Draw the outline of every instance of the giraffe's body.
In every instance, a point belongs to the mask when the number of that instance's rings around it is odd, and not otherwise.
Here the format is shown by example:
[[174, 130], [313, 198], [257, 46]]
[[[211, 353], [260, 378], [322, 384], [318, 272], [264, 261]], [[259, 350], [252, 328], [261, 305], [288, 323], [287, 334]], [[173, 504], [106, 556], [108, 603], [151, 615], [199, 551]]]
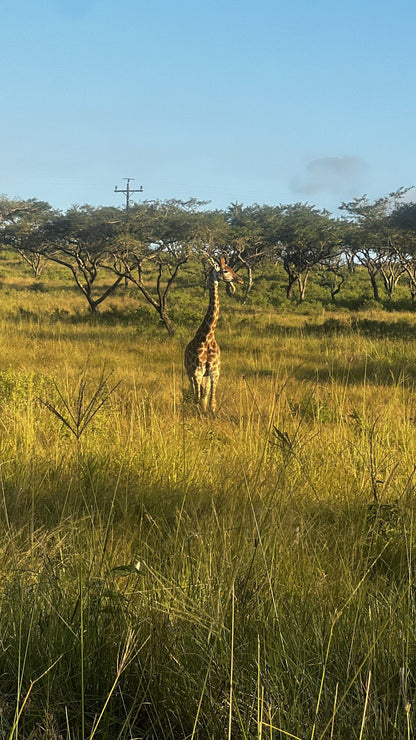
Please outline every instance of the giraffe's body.
[[222, 257], [219, 265], [215, 264], [210, 273], [209, 280], [209, 305], [204, 318], [194, 337], [185, 349], [185, 365], [194, 396], [195, 403], [200, 405], [205, 413], [208, 407], [213, 414], [216, 410], [216, 389], [220, 373], [220, 349], [215, 338], [215, 330], [219, 315], [219, 305], [218, 284], [220, 278], [230, 283], [233, 281], [243, 283], [242, 279], [230, 268], [226, 264]]

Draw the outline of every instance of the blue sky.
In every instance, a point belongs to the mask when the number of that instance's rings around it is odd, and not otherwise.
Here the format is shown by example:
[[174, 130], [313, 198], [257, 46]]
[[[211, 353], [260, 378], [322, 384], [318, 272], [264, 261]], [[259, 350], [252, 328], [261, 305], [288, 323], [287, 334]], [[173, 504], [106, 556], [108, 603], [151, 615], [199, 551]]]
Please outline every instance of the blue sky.
[[416, 46], [414, 39], [416, 4], [410, 0], [352, 0], [348, 3], [324, 0], [205, 0], [148, 1], [132, 0], [0, 0], [2, 31], [0, 54], [2, 66], [0, 133], [0, 192], [10, 197], [39, 198], [62, 210], [74, 204], [123, 205], [125, 199], [113, 189], [125, 187], [124, 177], [136, 178], [130, 186], [145, 189], [136, 199], [196, 198], [210, 201], [212, 207], [224, 208], [236, 201], [246, 204], [308, 202], [335, 212], [341, 202], [365, 193], [374, 199], [400, 187], [416, 185]]

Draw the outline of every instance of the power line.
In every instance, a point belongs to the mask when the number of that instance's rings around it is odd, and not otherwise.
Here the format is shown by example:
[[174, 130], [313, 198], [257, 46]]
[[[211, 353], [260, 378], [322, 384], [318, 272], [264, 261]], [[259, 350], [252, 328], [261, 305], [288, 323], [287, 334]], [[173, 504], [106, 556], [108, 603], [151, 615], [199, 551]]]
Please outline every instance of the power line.
[[126, 213], [128, 214], [129, 209], [130, 205], [130, 197], [131, 193], [143, 192], [143, 188], [141, 185], [139, 189], [134, 189], [130, 188], [130, 181], [136, 178], [122, 178], [127, 181], [126, 189], [119, 189], [116, 184], [114, 192], [120, 192], [125, 194], [126, 198]]

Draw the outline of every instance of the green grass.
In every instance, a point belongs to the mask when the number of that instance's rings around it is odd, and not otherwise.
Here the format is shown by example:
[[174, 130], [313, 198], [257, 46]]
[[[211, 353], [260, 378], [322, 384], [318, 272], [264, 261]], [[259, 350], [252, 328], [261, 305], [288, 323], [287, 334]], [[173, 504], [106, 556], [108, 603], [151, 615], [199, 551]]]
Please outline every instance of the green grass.
[[[182, 366], [183, 349], [201, 315], [204, 296], [201, 287], [179, 287], [174, 302], [179, 333], [171, 340], [132, 290], [109, 299], [98, 318], [89, 316], [81, 299], [60, 273], [42, 279], [46, 290], [33, 290], [31, 278], [10, 280], [6, 269], [0, 300], [0, 642], [0, 737], [26, 740], [238, 738], [340, 738], [407, 739], [413, 737], [416, 670], [415, 569], [416, 437], [415, 433], [416, 317], [409, 311], [330, 309], [314, 299], [301, 310], [254, 299], [245, 307], [221, 294], [222, 312], [217, 333], [223, 356], [216, 419], [200, 418], [192, 406]], [[98, 400], [106, 400], [80, 434], [75, 434], [51, 409], [66, 419], [92, 413]]]

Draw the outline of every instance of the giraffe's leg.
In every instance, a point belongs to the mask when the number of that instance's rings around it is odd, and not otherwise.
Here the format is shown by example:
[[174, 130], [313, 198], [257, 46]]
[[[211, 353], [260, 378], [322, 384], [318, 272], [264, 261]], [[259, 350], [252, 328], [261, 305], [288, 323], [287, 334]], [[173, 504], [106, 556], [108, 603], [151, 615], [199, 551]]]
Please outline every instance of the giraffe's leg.
[[209, 409], [212, 414], [215, 414], [217, 409], [216, 400], [216, 390], [218, 379], [218, 374], [211, 371], [210, 376], [210, 380], [209, 403]]
[[190, 378], [194, 397], [194, 403], [197, 405], [203, 404], [204, 392], [205, 394], [204, 385], [204, 367], [198, 366]]
[[195, 351], [194, 343], [190, 342], [188, 346], [186, 347], [185, 352], [184, 362], [190, 385], [194, 403], [198, 404], [200, 399], [200, 394], [201, 372], [197, 357]]
[[210, 403], [210, 412], [213, 414], [217, 413], [216, 412], [216, 385], [214, 382], [211, 384]]
[[211, 353], [209, 365], [210, 386], [209, 393], [209, 409], [212, 414], [216, 414], [216, 389], [220, 374], [220, 349], [214, 339], [211, 348]]
[[208, 400], [210, 393], [211, 380], [209, 375], [205, 375], [201, 382], [201, 391], [200, 404], [203, 412], [206, 413]]
[[197, 378], [194, 376], [190, 378], [191, 388], [193, 393], [194, 403], [198, 404], [200, 399], [200, 385], [198, 382]]

